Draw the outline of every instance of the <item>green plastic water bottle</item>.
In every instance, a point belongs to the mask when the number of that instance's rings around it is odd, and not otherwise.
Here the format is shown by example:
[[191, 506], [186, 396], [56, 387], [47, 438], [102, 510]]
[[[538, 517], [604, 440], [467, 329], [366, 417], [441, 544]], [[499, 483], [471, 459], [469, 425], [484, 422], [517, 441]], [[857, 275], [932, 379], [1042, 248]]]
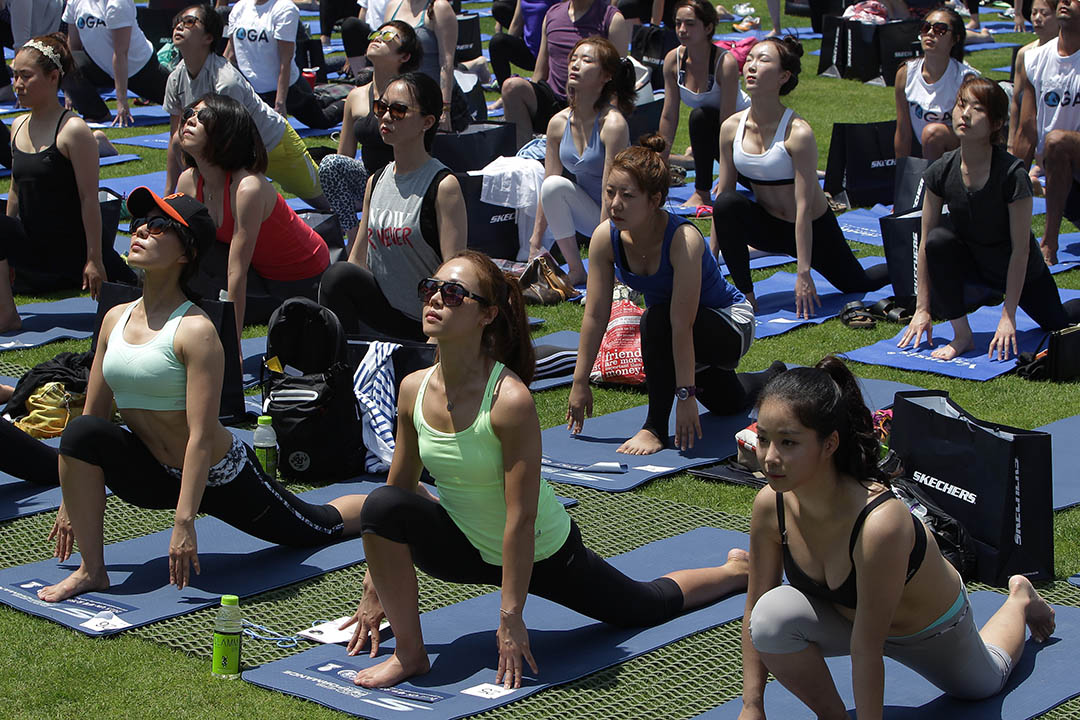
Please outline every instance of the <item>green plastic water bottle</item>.
[[253, 446], [256, 456], [264, 470], [271, 479], [277, 479], [278, 455], [278, 448], [276, 434], [272, 425], [272, 417], [263, 414], [258, 419], [253, 438]]
[[214, 624], [212, 673], [215, 678], [232, 679], [240, 677], [240, 664], [242, 640], [242, 618], [237, 595], [224, 595], [221, 599], [221, 605]]

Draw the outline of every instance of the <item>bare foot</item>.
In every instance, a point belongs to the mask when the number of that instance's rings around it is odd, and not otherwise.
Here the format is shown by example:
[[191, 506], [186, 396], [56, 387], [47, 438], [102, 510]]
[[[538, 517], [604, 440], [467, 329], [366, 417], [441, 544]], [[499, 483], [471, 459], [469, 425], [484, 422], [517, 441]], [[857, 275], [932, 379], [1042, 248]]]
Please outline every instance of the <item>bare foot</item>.
[[390, 658], [379, 664], [358, 672], [354, 680], [355, 685], [371, 688], [391, 687], [413, 676], [426, 673], [431, 668], [426, 653], [422, 651], [415, 661], [402, 661], [396, 651]]
[[650, 431], [643, 428], [619, 447], [616, 452], [633, 455], [646, 455], [656, 453], [663, 449], [664, 446], [660, 439]]
[[1045, 244], [1040, 244], [1040, 249], [1043, 255], [1045, 263], [1049, 266], [1057, 265], [1057, 246], [1051, 247]]
[[501, 96], [499, 98], [492, 102], [487, 105], [488, 111], [492, 111], [502, 109], [503, 103]]
[[102, 591], [108, 589], [110, 584], [106, 571], [102, 569], [99, 573], [90, 574], [81, 566], [59, 583], [40, 589], [37, 593], [39, 599], [48, 602], [58, 602], [79, 594], [92, 591]]
[[99, 130], [95, 130], [93, 133], [94, 137], [98, 144], [99, 153], [99, 157], [109, 157], [119, 155], [118, 150], [111, 143], [105, 133]]
[[1053, 633], [1056, 627], [1054, 610], [1038, 593], [1027, 578], [1021, 575], [1013, 575], [1009, 581], [1010, 598], [1019, 599], [1026, 603], [1025, 620], [1033, 639], [1041, 643], [1049, 639]]
[[748, 582], [749, 560], [749, 554], [746, 550], [739, 548], [733, 548], [728, 552], [726, 567], [730, 568], [741, 581], [740, 587], [744, 590]]
[[14, 387], [9, 385], [4, 384], [0, 384], [0, 402], [5, 402], [9, 401], [14, 391]]
[[966, 340], [962, 339], [958, 339], [951, 342], [943, 347], [939, 348], [931, 353], [932, 357], [940, 360], [949, 361], [962, 354], [974, 348], [973, 338], [969, 337]]
[[687, 207], [712, 206], [712, 199], [708, 196], [708, 192], [695, 189], [693, 193], [687, 201], [680, 206], [683, 207]]

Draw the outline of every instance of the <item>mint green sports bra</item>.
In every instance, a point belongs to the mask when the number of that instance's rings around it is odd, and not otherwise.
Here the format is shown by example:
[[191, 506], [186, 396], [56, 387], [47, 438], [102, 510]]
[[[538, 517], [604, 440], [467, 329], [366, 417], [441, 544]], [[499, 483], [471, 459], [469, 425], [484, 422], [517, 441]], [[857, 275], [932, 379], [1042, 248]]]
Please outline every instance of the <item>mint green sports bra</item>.
[[140, 299], [127, 307], [111, 332], [102, 366], [103, 377], [113, 393], [119, 409], [184, 410], [186, 406], [186, 367], [176, 356], [174, 349], [174, 337], [181, 320], [192, 303], [188, 300], [175, 309], [161, 330], [148, 342], [136, 346], [124, 340], [123, 333], [132, 311]]

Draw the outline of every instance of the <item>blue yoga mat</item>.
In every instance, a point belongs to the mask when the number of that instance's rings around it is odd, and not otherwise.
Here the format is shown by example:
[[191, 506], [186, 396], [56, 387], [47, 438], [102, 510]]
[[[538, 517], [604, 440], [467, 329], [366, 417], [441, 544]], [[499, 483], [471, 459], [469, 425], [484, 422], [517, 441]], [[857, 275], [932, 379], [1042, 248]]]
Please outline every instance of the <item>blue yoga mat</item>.
[[[715, 34], [713, 38], [714, 42], [719, 40], [730, 41], [736, 41], [751, 37], [762, 39], [771, 31], [767, 29], [757, 29], [744, 32], [733, 31], [726, 33]], [[810, 26], [804, 26], [800, 27], [789, 27], [783, 28], [780, 32], [781, 36], [793, 35], [800, 40], [813, 40], [822, 38], [822, 33], [814, 32]]]
[[[40, 603], [35, 594], [39, 587], [60, 581], [80, 564], [78, 554], [61, 565], [54, 559], [0, 570], [0, 603], [93, 636], [106, 635], [199, 610], [219, 602], [221, 594], [234, 594], [243, 597], [288, 585], [361, 562], [364, 558], [363, 542], [359, 536], [318, 548], [288, 548], [256, 539], [210, 516], [196, 520], [201, 575], [192, 575], [192, 585], [181, 591], [168, 584], [168, 550], [172, 529], [106, 546], [105, 553], [111, 584], [109, 591], [89, 593], [55, 604]], [[371, 481], [351, 481], [313, 490], [299, 496], [310, 502], [323, 503], [345, 494], [370, 492], [379, 484]], [[90, 619], [102, 611], [111, 611], [123, 625], [103, 626]]]
[[1080, 435], [1080, 415], [1075, 415], [1035, 429], [1052, 434], [1053, 507], [1055, 511], [1071, 507], [1080, 504], [1080, 444], [1076, 443]]
[[[932, 348], [928, 348], [925, 339], [918, 351], [909, 348], [902, 349], [896, 346], [906, 327], [901, 327], [896, 336], [843, 354], [847, 359], [865, 363], [910, 370], [920, 370], [963, 379], [985, 381], [1015, 369], [1015, 357], [1003, 362], [987, 359], [989, 344], [1000, 320], [1002, 305], [981, 307], [968, 316], [974, 337], [975, 348], [948, 362], [930, 357], [933, 350], [948, 343], [953, 337], [951, 325], [945, 321], [934, 326]], [[1018, 309], [1016, 315], [1017, 342], [1020, 352], [1035, 351], [1046, 335], [1022, 309]], [[1063, 302], [1080, 296], [1080, 290], [1060, 289], [1059, 293]]]
[[80, 339], [92, 336], [97, 303], [88, 297], [75, 297], [58, 301], [29, 304], [18, 307], [22, 325], [22, 330], [0, 333], [0, 350], [25, 349], [62, 339]]
[[[754, 290], [758, 305], [758, 311], [755, 316], [756, 324], [755, 337], [759, 339], [778, 335], [807, 324], [819, 324], [839, 314], [846, 303], [858, 300], [873, 303], [892, 294], [891, 284], [881, 289], [869, 292], [841, 293], [817, 272], [812, 270], [812, 275], [821, 304], [810, 319], [796, 317], [794, 289], [796, 277], [794, 273], [778, 272], [766, 279], [755, 283]], [[859, 257], [859, 262], [864, 268], [885, 262], [883, 257]]]
[[[158, 105], [142, 106], [134, 105], [130, 105], [130, 109], [133, 121], [133, 126], [138, 127], [165, 124], [169, 123], [170, 117], [163, 107]], [[95, 129], [107, 129], [112, 128], [112, 120], [102, 123], [87, 123], [90, 128]]]
[[965, 46], [965, 51], [968, 53], [972, 53], [980, 51], [988, 50], [1003, 49], [1015, 47], [1019, 47], [1020, 43], [1006, 42], [983, 42], [985, 43], [967, 44]]
[[[694, 448], [684, 453], [671, 447], [651, 455], [635, 456], [617, 453], [617, 448], [643, 425], [648, 410], [644, 405], [592, 418], [586, 418], [581, 435], [571, 435], [563, 424], [542, 431], [542, 444], [544, 455], [558, 462], [586, 465], [598, 462], [619, 462], [629, 466], [625, 473], [590, 473], [545, 466], [541, 468], [542, 477], [552, 481], [612, 492], [628, 491], [652, 479], [697, 467], [717, 463], [737, 452], [734, 435], [752, 422], [749, 411], [727, 416], [719, 416], [707, 411], [699, 404], [702, 438], [695, 441]], [[867, 405], [873, 410], [891, 405], [896, 392], [919, 389], [906, 384], [879, 380], [859, 379]], [[669, 420], [669, 434], [674, 432], [674, 407]]]
[[[1014, 23], [1010, 20], [1000, 20], [980, 21], [981, 27], [993, 34], [1004, 33], [1010, 33], [1014, 32]], [[1025, 22], [1025, 32], [1033, 32], [1033, 28], [1030, 22]]]
[[146, 186], [157, 193], [163, 192], [166, 182], [166, 172], [163, 170], [149, 173], [103, 179], [99, 182], [101, 187], [108, 188], [126, 197], [133, 190], [141, 186]]
[[294, 116], [288, 118], [290, 124], [301, 138], [312, 137], [328, 136], [336, 132], [340, 132], [341, 128], [340, 124], [330, 128], [319, 129], [310, 127]]
[[[1057, 629], [1050, 641], [1041, 645], [1029, 639], [1022, 656], [1001, 694], [979, 701], [959, 700], [944, 696], [942, 692], [912, 670], [890, 659], [885, 658], [885, 720], [892, 720], [1026, 720], [1040, 715], [1080, 694], [1075, 672], [1075, 659], [1080, 650], [1080, 608], [1055, 605]], [[768, 717], [789, 720], [808, 720], [814, 716], [804, 704], [776, 681], [768, 683], [765, 692], [765, 711]], [[827, 664], [837, 689], [850, 712], [854, 715], [851, 657], [827, 658]], [[1004, 603], [1005, 595], [981, 590], [970, 595], [976, 623], [981, 626]], [[736, 720], [742, 707], [741, 699], [737, 698], [698, 717], [704, 720]]]
[[170, 135], [168, 131], [144, 134], [110, 140], [114, 145], [119, 144], [140, 147], [144, 147], [158, 149], [168, 149]]
[[[560, 331], [533, 338], [533, 345], [550, 345], [569, 350], [577, 350], [579, 343], [579, 333], [574, 331]], [[573, 379], [571, 370], [569, 374], [533, 380], [528, 387], [532, 392], [570, 385]]]
[[[121, 164], [142, 159], [139, 155], [133, 154], [118, 154], [118, 155], [103, 157], [99, 158], [99, 166], [102, 167]], [[7, 168], [0, 168], [0, 178], [10, 177], [12, 171]]]
[[1078, 268], [1080, 261], [1080, 232], [1060, 234], [1059, 237], [1058, 262], [1049, 268], [1051, 273], [1054, 274]]
[[[62, 498], [60, 486], [43, 486], [19, 479], [0, 471], [0, 522], [57, 509], [60, 505]], [[53, 447], [59, 447], [59, 437], [42, 441]], [[14, 385], [12, 379], [0, 378], [0, 382]]]
[[877, 206], [873, 208], [860, 208], [838, 215], [837, 219], [844, 236], [847, 240], [882, 247], [883, 243], [879, 219], [890, 212], [883, 206]]
[[[379, 657], [347, 656], [343, 645], [322, 645], [293, 656], [244, 672], [243, 679], [256, 685], [293, 695], [354, 715], [381, 720], [401, 717], [404, 710], [422, 710], [421, 716], [435, 720], [452, 720], [480, 713], [637, 657], [683, 638], [741, 617], [746, 595], [734, 595], [651, 628], [621, 629], [601, 623], [538, 597], [529, 597], [522, 614], [529, 631], [530, 648], [541, 672], [536, 677], [527, 669], [522, 688], [505, 693], [494, 687], [497, 657], [492, 641], [498, 625], [500, 594], [496, 592], [423, 614], [421, 620], [432, 670], [388, 690], [368, 690], [354, 685], [351, 680], [356, 671], [383, 661], [392, 651], [394, 639], [381, 643]], [[652, 543], [611, 559], [612, 564], [636, 579], [651, 579], [678, 567], [696, 567], [722, 564], [730, 547], [749, 547], [746, 534], [709, 528], [699, 528], [688, 533]]]

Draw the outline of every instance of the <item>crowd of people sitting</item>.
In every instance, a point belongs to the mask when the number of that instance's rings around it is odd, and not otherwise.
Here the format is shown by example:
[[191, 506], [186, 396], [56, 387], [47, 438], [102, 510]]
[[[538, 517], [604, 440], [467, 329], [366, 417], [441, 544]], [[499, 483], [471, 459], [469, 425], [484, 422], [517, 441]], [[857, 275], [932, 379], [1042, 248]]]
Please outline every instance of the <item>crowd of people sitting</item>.
[[[540, 426], [528, 387], [535, 361], [520, 287], [468, 243], [468, 209], [459, 178], [432, 153], [437, 134], [461, 131], [470, 121], [455, 62], [459, 24], [449, 0], [377, 0], [321, 3], [323, 42], [341, 21], [349, 72], [361, 79], [343, 100], [323, 103], [295, 63], [299, 13], [292, 0], [245, 0], [179, 7], [169, 38], [179, 60], [169, 71], [138, 24], [134, 0], [34, 1], [30, 35], [17, 36], [11, 86], [22, 112], [10, 126], [12, 178], [0, 239], [0, 332], [21, 327], [13, 295], [79, 288], [96, 298], [105, 280], [142, 285], [141, 298], [110, 309], [102, 324], [83, 415], [69, 423], [58, 450], [30, 441], [2, 421], [3, 440], [26, 451], [0, 455], [5, 473], [64, 489], [52, 536], [61, 561], [79, 544], [81, 564], [67, 579], [38, 593], [48, 603], [109, 586], [101, 540], [106, 487], [133, 505], [176, 509], [168, 580], [182, 589], [199, 569], [194, 516], [205, 511], [272, 543], [312, 546], [363, 533], [368, 569], [349, 652], [377, 651], [383, 616], [393, 625], [397, 648], [386, 662], [357, 674], [357, 684], [383, 688], [428, 670], [417, 607], [414, 565], [439, 579], [501, 585], [498, 682], [517, 687], [527, 665], [537, 672], [521, 611], [529, 591], [614, 625], [647, 626], [735, 591], [748, 590], [743, 642], [745, 718], [765, 717], [760, 703], [768, 671], [821, 717], [844, 716], [822, 657], [851, 652], [865, 668], [855, 678], [859, 715], [881, 716], [883, 655], [899, 659], [951, 695], [975, 699], [999, 693], [1023, 650], [1026, 627], [1040, 641], [1053, 633], [1053, 611], [1022, 575], [1012, 578], [1008, 599], [981, 631], [974, 623], [963, 584], [923, 526], [888, 492], [864, 401], [850, 371], [836, 358], [789, 371], [780, 360], [761, 373], [736, 372], [753, 340], [758, 303], [749, 269], [752, 248], [795, 260], [794, 314], [809, 319], [821, 305], [812, 270], [846, 293], [878, 290], [890, 282], [886, 264], [859, 264], [818, 181], [818, 143], [791, 98], [803, 67], [800, 41], [772, 33], [740, 58], [712, 43], [719, 15], [708, 1], [519, 0], [496, 9], [503, 30], [489, 41], [496, 90], [519, 149], [539, 141], [544, 151], [523, 158], [538, 176], [538, 202], [523, 261], [558, 248], [571, 284], [587, 286], [580, 344], [565, 416], [572, 432], [581, 432], [593, 410], [588, 377], [608, 323], [615, 280], [644, 294], [641, 340], [649, 407], [645, 422], [618, 450], [636, 456], [692, 447], [701, 434], [698, 402], [719, 415], [757, 408], [760, 461], [769, 482], [754, 501], [749, 553], [733, 549], [722, 567], [676, 570], [648, 583], [631, 580], [593, 553], [541, 474]], [[1062, 217], [1080, 223], [1080, 90], [1080, 0], [1034, 0], [1029, 11], [1038, 39], [1018, 53], [1012, 96], [964, 62], [965, 22], [954, 10], [935, 6], [919, 14], [921, 54], [897, 70], [895, 156], [927, 160], [914, 314], [899, 344], [916, 346], [931, 335], [931, 311], [953, 324], [955, 339], [933, 353], [948, 360], [975, 347], [962, 288], [976, 282], [1005, 296], [1000, 325], [985, 351], [1004, 360], [1017, 354], [1016, 308], [1050, 331], [1080, 322], [1080, 301], [1062, 302], [1048, 267], [1056, 263]], [[204, 296], [233, 302], [237, 336], [295, 295], [333, 310], [347, 334], [436, 343], [439, 363], [400, 381], [396, 446], [386, 487], [312, 506], [278, 483], [217, 419], [225, 352], [213, 325], [193, 301]], [[126, 261], [117, 254], [99, 204], [99, 145], [88, 123], [132, 124], [130, 93], [163, 106], [169, 118], [166, 182], [128, 194], [131, 242]], [[672, 25], [679, 42], [663, 59], [664, 100], [657, 134], [632, 138], [628, 125], [644, 97], [628, 54], [633, 24], [650, 19]], [[669, 206], [670, 161], [683, 104], [688, 108], [695, 189], [685, 204], [711, 211], [709, 238]], [[348, 254], [333, 264], [327, 240], [306, 223], [268, 180], [336, 218]], [[316, 162], [288, 118], [318, 129], [342, 125], [336, 148]], [[1032, 234], [1032, 196], [1046, 195], [1047, 227], [1041, 245]], [[425, 468], [438, 483], [438, 500], [418, 481]], [[115, 114], [99, 92], [115, 90]], [[127, 427], [111, 423], [114, 402]], [[776, 30], [780, 3], [769, 1]], [[587, 270], [578, 237], [588, 241]]]

